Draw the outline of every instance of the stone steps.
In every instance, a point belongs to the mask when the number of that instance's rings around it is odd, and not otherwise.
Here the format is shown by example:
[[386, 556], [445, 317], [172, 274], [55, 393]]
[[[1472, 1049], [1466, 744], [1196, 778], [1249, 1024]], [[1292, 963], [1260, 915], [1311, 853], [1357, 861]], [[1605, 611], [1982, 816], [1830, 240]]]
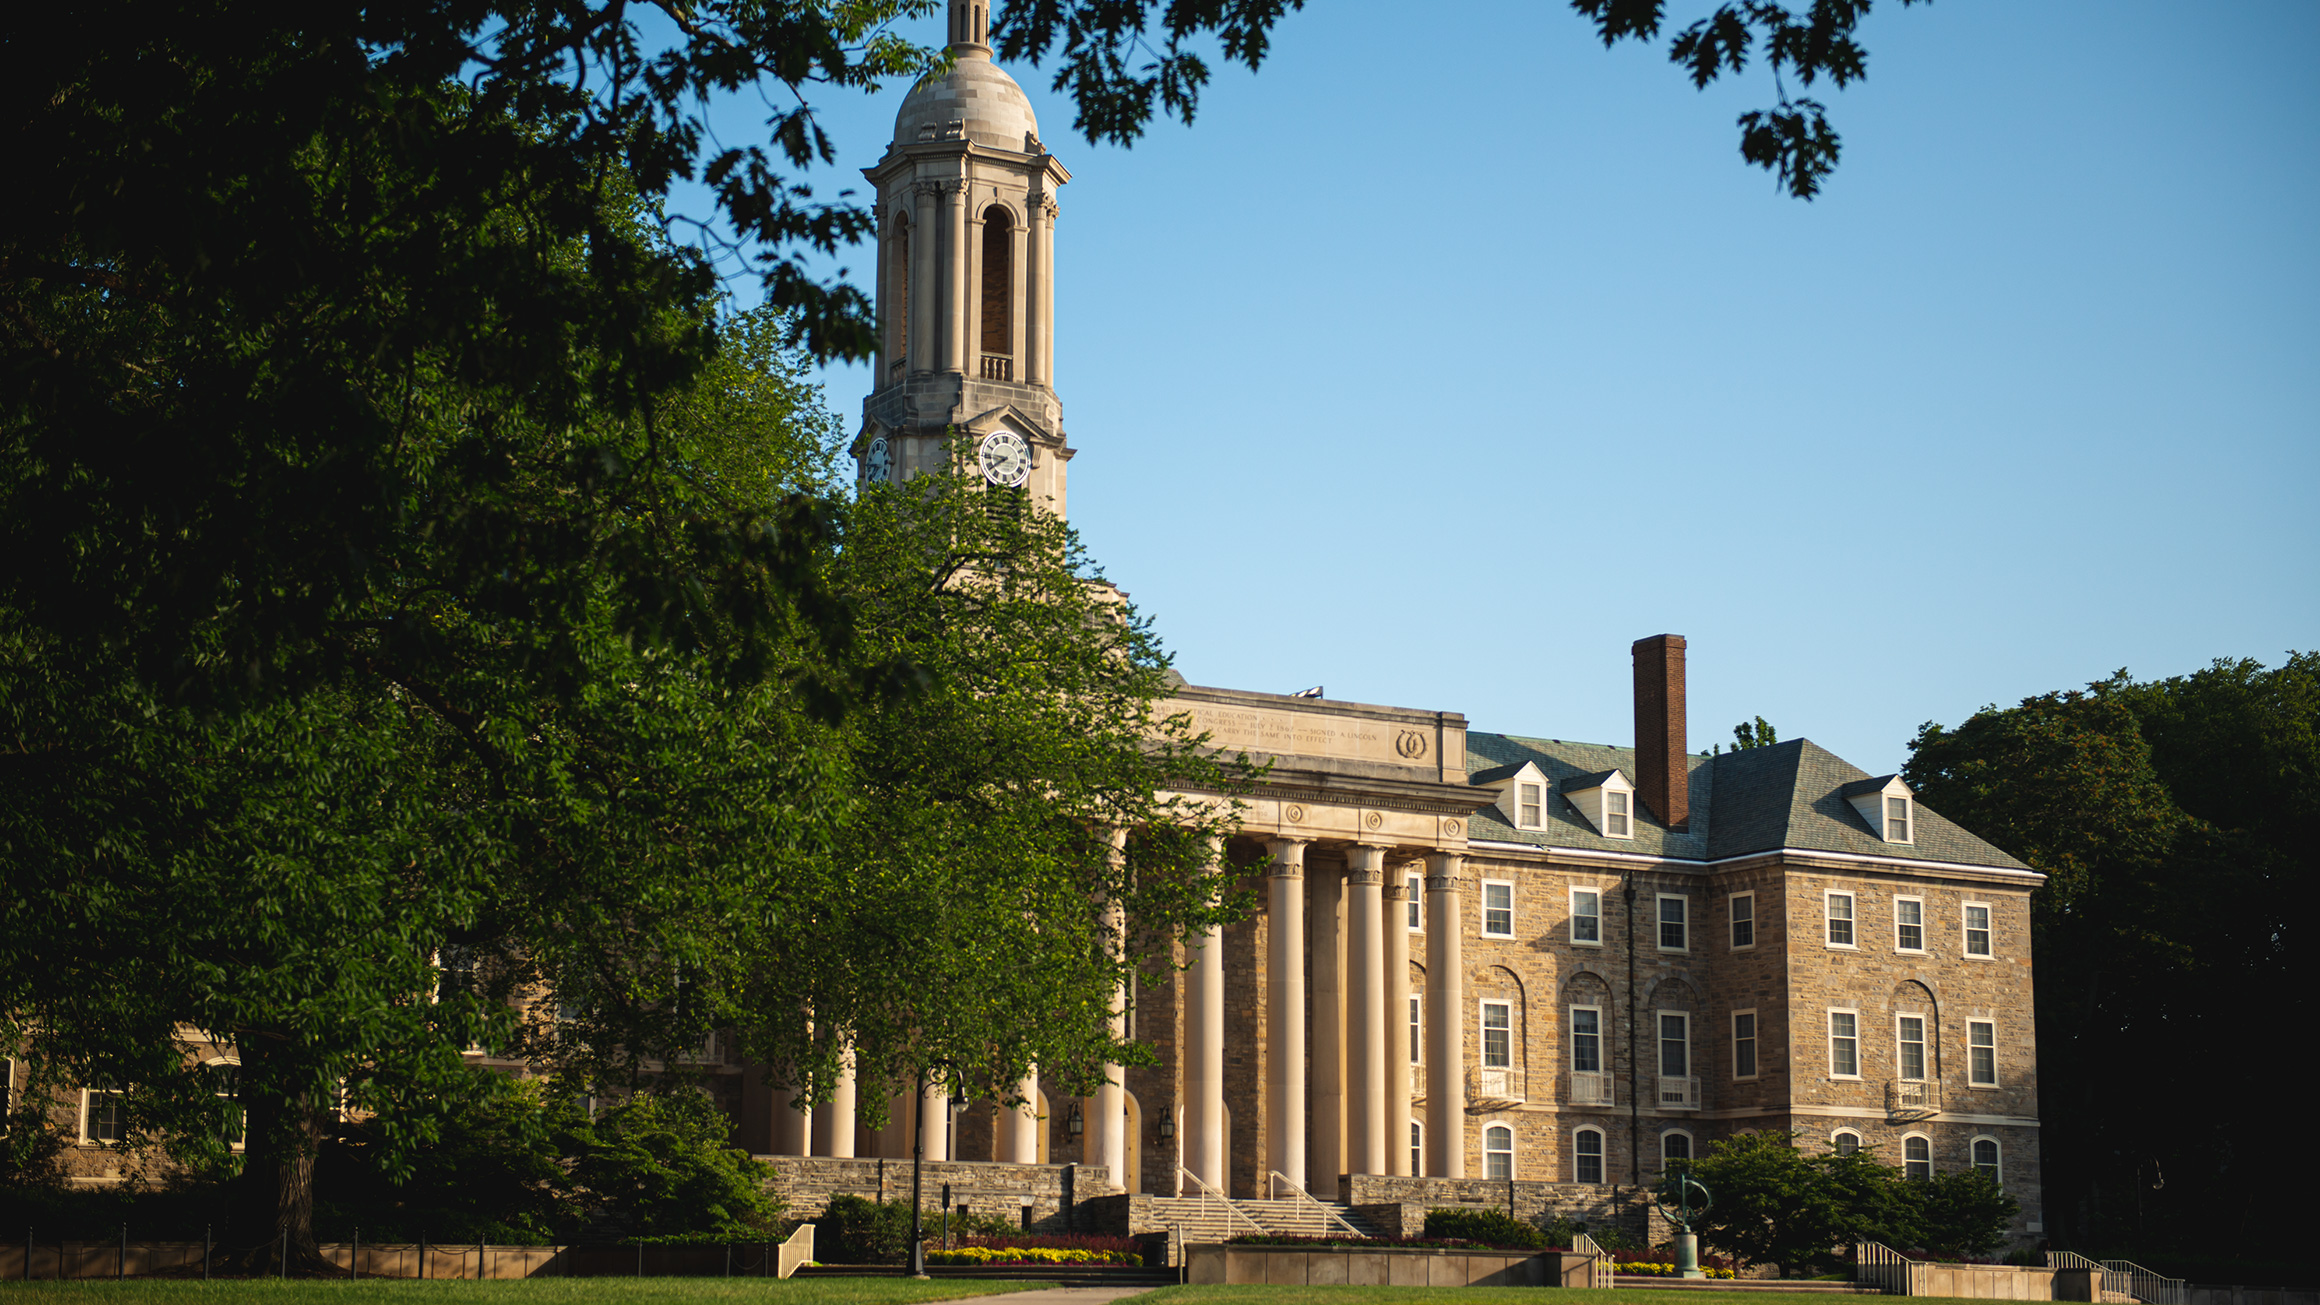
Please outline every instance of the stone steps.
[[1639, 1274], [1615, 1274], [1613, 1280], [1615, 1287], [1660, 1290], [1702, 1290], [1832, 1294], [1883, 1294], [1877, 1285], [1866, 1283], [1820, 1280], [1734, 1279], [1688, 1279]]

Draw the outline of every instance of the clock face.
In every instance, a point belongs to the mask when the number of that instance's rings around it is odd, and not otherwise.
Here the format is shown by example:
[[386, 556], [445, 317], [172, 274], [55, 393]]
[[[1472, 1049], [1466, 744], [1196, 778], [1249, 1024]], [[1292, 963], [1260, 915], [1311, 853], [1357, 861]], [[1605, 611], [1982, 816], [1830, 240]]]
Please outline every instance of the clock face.
[[886, 437], [880, 436], [872, 440], [864, 453], [863, 466], [866, 480], [872, 483], [884, 484], [891, 481], [892, 470], [891, 455]]
[[1013, 488], [1021, 486], [1027, 481], [1031, 467], [1031, 454], [1029, 445], [1021, 436], [1011, 431], [1001, 430], [986, 436], [979, 446], [978, 462], [983, 475], [991, 485]]

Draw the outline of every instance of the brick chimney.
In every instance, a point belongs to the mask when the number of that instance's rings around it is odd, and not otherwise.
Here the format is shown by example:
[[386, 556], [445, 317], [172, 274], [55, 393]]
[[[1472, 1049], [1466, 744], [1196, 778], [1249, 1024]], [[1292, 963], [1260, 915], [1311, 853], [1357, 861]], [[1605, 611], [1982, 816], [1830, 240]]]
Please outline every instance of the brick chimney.
[[1663, 634], [1636, 641], [1633, 645], [1636, 781], [1639, 799], [1670, 831], [1688, 831], [1688, 780], [1686, 726], [1686, 639], [1681, 635]]

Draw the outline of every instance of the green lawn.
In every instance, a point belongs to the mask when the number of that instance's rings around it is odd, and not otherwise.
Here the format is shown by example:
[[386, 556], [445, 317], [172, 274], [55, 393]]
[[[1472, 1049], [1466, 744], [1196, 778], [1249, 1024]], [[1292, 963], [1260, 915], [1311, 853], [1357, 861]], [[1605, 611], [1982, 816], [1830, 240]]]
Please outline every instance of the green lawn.
[[[1524, 1287], [1469, 1287], [1465, 1288], [1215, 1285], [1165, 1287], [1135, 1298], [1135, 1305], [1417, 1305], [1421, 1302], [1454, 1302], [1458, 1305], [1540, 1305], [1543, 1289]], [[1612, 1290], [1553, 1289], [1549, 1297], [1556, 1305], [1732, 1305], [1833, 1305], [1848, 1298], [1815, 1293], [1745, 1292], [1705, 1294], [1699, 1290], [1656, 1290], [1623, 1288]]]
[[608, 1305], [745, 1301], [760, 1305], [910, 1305], [1023, 1290], [1034, 1284], [984, 1281], [911, 1281], [899, 1278], [765, 1280], [681, 1278], [556, 1278], [484, 1282], [389, 1280], [282, 1282], [274, 1280], [0, 1282], [0, 1302], [54, 1299], [119, 1301], [139, 1305], [218, 1305], [247, 1301], [292, 1305], [320, 1302], [342, 1305], [408, 1301], [414, 1296], [510, 1305]]

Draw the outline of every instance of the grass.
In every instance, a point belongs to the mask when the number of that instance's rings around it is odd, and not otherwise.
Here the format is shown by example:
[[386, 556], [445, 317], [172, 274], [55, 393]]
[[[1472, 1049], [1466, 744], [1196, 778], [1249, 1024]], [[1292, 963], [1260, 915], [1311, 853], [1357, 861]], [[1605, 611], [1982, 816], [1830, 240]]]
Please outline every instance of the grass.
[[[1704, 1305], [1700, 1290], [1633, 1288], [1611, 1290], [1516, 1287], [1427, 1288], [1423, 1287], [1333, 1286], [1188, 1285], [1161, 1288], [1135, 1298], [1134, 1305], [1417, 1305], [1421, 1302], [1439, 1305], [1539, 1305], [1543, 1301], [1556, 1305]], [[1817, 1293], [1750, 1291], [1742, 1293], [1706, 1293], [1705, 1302], [1726, 1302], [1730, 1305], [1833, 1305], [1846, 1298]]]
[[258, 1301], [287, 1305], [321, 1302], [340, 1305], [409, 1301], [413, 1296], [514, 1305], [628, 1305], [634, 1303], [689, 1305], [700, 1302], [747, 1301], [762, 1305], [910, 1305], [1023, 1290], [1036, 1284], [969, 1280], [915, 1282], [899, 1278], [796, 1279], [771, 1283], [761, 1278], [591, 1277], [472, 1282], [432, 1280], [282, 1281], [264, 1279], [199, 1281], [145, 1280], [116, 1281], [96, 1280], [0, 1282], [0, 1302], [64, 1298], [160, 1305], [224, 1305], [228, 1302]]

